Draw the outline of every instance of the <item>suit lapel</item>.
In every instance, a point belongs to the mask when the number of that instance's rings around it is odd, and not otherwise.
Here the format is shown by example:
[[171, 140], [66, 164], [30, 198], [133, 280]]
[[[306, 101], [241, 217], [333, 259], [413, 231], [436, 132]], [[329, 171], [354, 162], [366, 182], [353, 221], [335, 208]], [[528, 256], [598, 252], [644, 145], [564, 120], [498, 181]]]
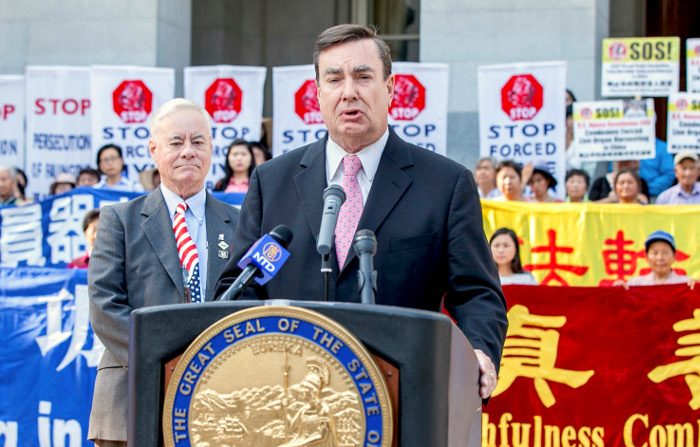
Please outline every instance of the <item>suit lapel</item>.
[[177, 253], [177, 249], [172, 229], [172, 222], [170, 218], [166, 204], [161, 191], [158, 189], [147, 196], [141, 213], [144, 218], [141, 226], [155, 253], [176, 287], [181, 296], [184, 296], [184, 291], [182, 271]]
[[300, 162], [301, 171], [294, 176], [294, 181], [300, 203], [302, 204], [303, 209], [311, 234], [317, 237], [321, 223], [323, 207], [323, 198], [322, 191], [327, 187], [325, 159], [325, 147], [326, 139], [318, 141], [309, 147]]
[[[231, 206], [219, 202], [208, 193], [207, 194], [205, 211], [206, 215], [206, 225], [208, 249], [207, 282], [207, 287], [205, 301], [211, 301], [213, 298], [213, 292], [216, 288], [216, 283], [224, 267], [229, 259], [220, 257], [218, 252], [225, 251], [230, 257], [233, 229], [230, 217], [220, 208], [223, 206]], [[222, 250], [218, 245], [221, 241], [219, 237], [220, 235], [224, 236], [223, 242], [230, 246]]]
[[[391, 129], [390, 135], [383, 153], [360, 221], [357, 230], [368, 229], [376, 233], [379, 228], [413, 181], [402, 169], [413, 166], [413, 160], [408, 145], [398, 138]], [[356, 256], [354, 250], [351, 249], [342, 270], [349, 265]]]

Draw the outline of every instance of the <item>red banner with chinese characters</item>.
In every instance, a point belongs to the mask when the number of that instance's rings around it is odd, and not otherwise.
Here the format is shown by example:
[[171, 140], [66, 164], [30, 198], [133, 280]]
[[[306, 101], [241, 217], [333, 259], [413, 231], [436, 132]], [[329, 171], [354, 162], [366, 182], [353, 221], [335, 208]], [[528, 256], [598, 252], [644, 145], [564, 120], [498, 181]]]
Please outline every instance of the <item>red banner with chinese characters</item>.
[[482, 424], [482, 447], [601, 447], [605, 446], [648, 447], [695, 447], [700, 445], [700, 286], [693, 291], [686, 285], [644, 287], [570, 288], [522, 286], [505, 286], [504, 291], [508, 304], [509, 328], [499, 375], [499, 384], [492, 399], [484, 409]]

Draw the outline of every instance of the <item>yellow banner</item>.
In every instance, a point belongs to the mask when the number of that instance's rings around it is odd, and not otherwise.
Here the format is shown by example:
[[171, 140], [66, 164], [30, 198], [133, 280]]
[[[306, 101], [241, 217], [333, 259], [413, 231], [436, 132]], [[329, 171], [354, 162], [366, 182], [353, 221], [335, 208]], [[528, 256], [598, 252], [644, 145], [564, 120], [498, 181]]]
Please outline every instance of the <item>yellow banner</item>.
[[678, 62], [680, 59], [680, 37], [648, 37], [646, 38], [608, 38], [603, 40], [603, 48], [602, 61], [605, 62]]
[[677, 272], [696, 277], [700, 276], [700, 236], [697, 230], [700, 219], [700, 206], [668, 205], [669, 206], [602, 204], [577, 204], [567, 203], [545, 204], [517, 202], [497, 202], [485, 200], [482, 202], [484, 230], [488, 239], [498, 227], [510, 227], [520, 238], [520, 253], [523, 266], [532, 272], [540, 284], [551, 285], [586, 286], [610, 285], [614, 281], [648, 273], [648, 265], [645, 258], [644, 241], [649, 234], [656, 230], [663, 230], [672, 234], [676, 240], [677, 258], [674, 268]]

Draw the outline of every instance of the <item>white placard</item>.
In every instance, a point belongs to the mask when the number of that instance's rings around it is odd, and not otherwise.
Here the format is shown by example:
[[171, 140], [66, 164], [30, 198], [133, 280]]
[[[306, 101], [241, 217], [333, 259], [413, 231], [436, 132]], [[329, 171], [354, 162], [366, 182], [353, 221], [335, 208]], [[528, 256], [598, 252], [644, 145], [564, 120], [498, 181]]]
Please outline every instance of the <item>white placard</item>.
[[652, 99], [644, 100], [616, 100], [589, 102], [578, 102], [574, 103], [573, 115], [574, 119], [574, 141], [578, 154], [582, 161], [605, 161], [642, 159], [655, 158], [654, 104]]
[[687, 91], [693, 93], [700, 93], [700, 38], [692, 38], [686, 40], [686, 79]]
[[534, 63], [487, 66], [478, 67], [479, 120], [480, 136], [480, 154], [501, 160], [510, 159], [523, 163], [546, 164], [558, 182], [555, 194], [560, 198], [564, 198], [565, 158], [565, 114], [566, 62], [555, 61]]
[[679, 37], [650, 37], [648, 38], [612, 38], [604, 39], [602, 45], [602, 78], [601, 82], [602, 96], [607, 97], [627, 97], [644, 96], [663, 97], [679, 91], [679, 80], [680, 42]]
[[213, 189], [215, 182], [225, 175], [224, 169], [227, 148], [235, 139], [244, 139], [250, 142], [260, 141], [262, 121], [264, 86], [266, 75], [266, 67], [222, 66], [186, 67], [184, 72], [185, 97], [203, 106], [209, 113], [212, 118], [212, 138], [213, 148], [212, 165], [206, 183], [207, 189]]
[[277, 156], [325, 137], [326, 129], [321, 116], [315, 81], [315, 73], [313, 65], [302, 65], [298, 66], [273, 67], [273, 155]]
[[25, 96], [25, 85], [24, 76], [16, 75], [0, 75], [0, 164], [16, 167], [25, 168], [24, 131], [25, 107], [24, 94]]
[[446, 156], [447, 136], [447, 113], [449, 68], [447, 64], [428, 64], [401, 62], [395, 62], [392, 70], [395, 75], [394, 94], [389, 110], [389, 124], [403, 140], [412, 143]]
[[667, 137], [667, 147], [669, 153], [675, 153], [688, 150], [700, 153], [700, 94], [682, 93], [677, 93], [669, 97], [668, 104]]
[[31, 195], [37, 200], [46, 196], [55, 177], [62, 173], [69, 173], [77, 176], [80, 169], [94, 165], [91, 141], [91, 107], [89, 83], [89, 69], [85, 67], [43, 66], [28, 66], [25, 71], [27, 128], [26, 135], [27, 148], [26, 165], [28, 178], [27, 195]]
[[91, 66], [90, 71], [90, 91], [93, 108], [92, 130], [94, 154], [104, 144], [114, 144], [122, 148], [127, 177], [132, 181], [138, 181], [139, 173], [154, 166], [148, 151], [148, 142], [150, 135], [148, 119], [162, 104], [174, 97], [174, 69], [162, 68], [127, 66]]

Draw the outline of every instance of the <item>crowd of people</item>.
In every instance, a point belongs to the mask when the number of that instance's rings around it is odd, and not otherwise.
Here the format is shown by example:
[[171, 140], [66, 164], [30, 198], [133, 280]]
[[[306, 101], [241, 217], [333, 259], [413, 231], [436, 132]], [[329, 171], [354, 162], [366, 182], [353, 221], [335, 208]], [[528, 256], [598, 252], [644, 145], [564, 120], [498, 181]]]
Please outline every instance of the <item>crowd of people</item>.
[[[87, 167], [80, 170], [77, 177], [69, 173], [61, 173], [56, 176], [47, 191], [50, 196], [65, 193], [77, 187], [87, 187], [128, 192], [149, 192], [160, 186], [160, 174], [157, 168], [147, 169], [140, 173], [137, 179], [127, 177], [122, 148], [113, 144], [106, 144], [97, 151], [96, 162], [97, 168]], [[247, 193], [250, 177], [255, 167], [271, 159], [272, 155], [268, 148], [261, 142], [251, 142], [241, 139], [232, 142], [226, 150], [226, 162], [224, 166], [225, 175], [215, 183], [214, 191]], [[31, 198], [26, 196], [27, 176], [21, 168], [0, 164], [0, 206], [19, 205], [31, 202]]]
[[[565, 202], [586, 202], [632, 204], [646, 205], [652, 203], [660, 205], [681, 204], [700, 204], [700, 167], [698, 154], [690, 151], [681, 151], [672, 158], [671, 180], [665, 184], [665, 188], [659, 190], [658, 178], [646, 179], [642, 174], [639, 160], [626, 160], [614, 162], [611, 171], [597, 178], [591, 184], [591, 177], [588, 171], [578, 168], [571, 168], [567, 171], [565, 179]], [[481, 198], [502, 201], [513, 201], [547, 203], [563, 201], [551, 195], [558, 182], [544, 165], [528, 163], [524, 165], [514, 160], [505, 160], [498, 162], [492, 158], [487, 157], [479, 160], [475, 167], [475, 178]]]

